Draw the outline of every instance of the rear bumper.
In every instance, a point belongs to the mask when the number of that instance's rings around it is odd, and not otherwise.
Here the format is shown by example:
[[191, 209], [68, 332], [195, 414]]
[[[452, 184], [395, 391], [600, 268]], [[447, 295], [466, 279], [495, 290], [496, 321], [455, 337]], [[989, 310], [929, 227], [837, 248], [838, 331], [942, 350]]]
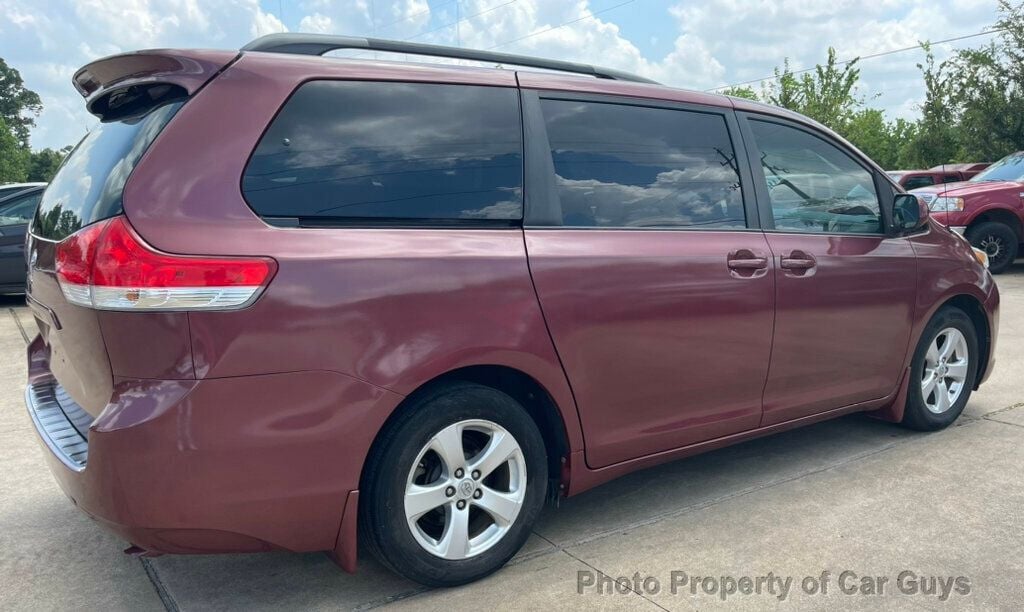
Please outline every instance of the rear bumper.
[[205, 380], [116, 380], [110, 402], [87, 427], [87, 454], [80, 446], [70, 451], [61, 446], [60, 433], [69, 434], [70, 419], [56, 411], [69, 410], [69, 405], [47, 401], [59, 387], [48, 371], [45, 350], [39, 337], [29, 346], [30, 382], [25, 401], [44, 448], [49, 466], [60, 486], [78, 508], [127, 541], [153, 553], [246, 552], [279, 549], [296, 551], [345, 550], [352, 547], [338, 539], [346, 504], [358, 484], [363, 460], [376, 431], [376, 414], [382, 421], [402, 397], [360, 381], [331, 372], [300, 372]]

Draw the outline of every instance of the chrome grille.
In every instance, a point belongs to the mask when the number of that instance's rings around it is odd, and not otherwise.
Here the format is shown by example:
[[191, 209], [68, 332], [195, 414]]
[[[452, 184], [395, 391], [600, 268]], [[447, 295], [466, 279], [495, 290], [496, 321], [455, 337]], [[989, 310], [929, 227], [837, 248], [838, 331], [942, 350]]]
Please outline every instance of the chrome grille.
[[76, 403], [59, 384], [52, 380], [35, 383], [26, 388], [26, 404], [30, 415], [40, 435], [51, 451], [69, 467], [75, 470], [81, 470], [85, 467], [88, 455], [88, 429], [94, 419]]

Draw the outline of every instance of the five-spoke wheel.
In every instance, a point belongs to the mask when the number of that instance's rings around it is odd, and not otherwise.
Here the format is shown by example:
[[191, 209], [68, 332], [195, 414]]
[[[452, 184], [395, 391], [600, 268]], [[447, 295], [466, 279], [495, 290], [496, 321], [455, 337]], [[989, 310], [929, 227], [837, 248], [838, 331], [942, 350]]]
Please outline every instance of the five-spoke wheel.
[[522, 452], [514, 437], [500, 425], [486, 420], [466, 420], [449, 425], [436, 434], [421, 450], [408, 475], [404, 500], [405, 515], [411, 532], [419, 544], [430, 553], [446, 559], [462, 559], [478, 555], [500, 541], [514, 522], [520, 511], [525, 497], [528, 476]]
[[937, 414], [947, 411], [955, 404], [963, 390], [967, 380], [970, 358], [966, 339], [963, 333], [953, 326], [942, 330], [936, 335], [925, 354], [924, 370], [921, 382], [922, 394], [925, 404], [930, 411]]
[[954, 422], [966, 405], [976, 378], [978, 363], [978, 337], [974, 322], [963, 310], [947, 305], [936, 313], [923, 331], [911, 363], [912, 382], [908, 391], [903, 420], [904, 424], [915, 429], [931, 431], [943, 428]]
[[434, 387], [411, 398], [388, 423], [371, 450], [360, 491], [360, 542], [387, 566], [406, 577], [431, 586], [453, 586], [481, 578], [499, 569], [523, 545], [542, 507], [548, 485], [548, 460], [543, 438], [532, 416], [512, 397], [496, 389], [469, 382], [456, 382]]

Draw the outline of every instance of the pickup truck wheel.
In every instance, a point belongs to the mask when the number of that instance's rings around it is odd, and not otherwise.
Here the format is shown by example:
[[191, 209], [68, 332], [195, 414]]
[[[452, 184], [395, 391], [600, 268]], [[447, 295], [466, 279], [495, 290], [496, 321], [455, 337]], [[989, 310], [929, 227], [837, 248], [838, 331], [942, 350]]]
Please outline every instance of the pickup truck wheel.
[[995, 222], [984, 222], [968, 230], [967, 237], [973, 246], [986, 252], [989, 258], [989, 269], [991, 273], [996, 274], [1001, 273], [1013, 263], [1018, 253], [1018, 238], [1013, 229], [1003, 223]]

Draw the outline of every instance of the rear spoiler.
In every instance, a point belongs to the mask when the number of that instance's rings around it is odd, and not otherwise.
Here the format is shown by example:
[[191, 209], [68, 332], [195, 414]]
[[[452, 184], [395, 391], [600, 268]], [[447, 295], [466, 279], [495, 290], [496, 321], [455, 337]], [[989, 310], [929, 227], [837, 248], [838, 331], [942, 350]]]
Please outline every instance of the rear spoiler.
[[110, 56], [91, 62], [76, 72], [72, 80], [75, 87], [85, 99], [88, 111], [105, 121], [118, 119], [142, 113], [156, 105], [171, 100], [186, 98], [197, 92], [213, 77], [233, 62], [239, 54], [233, 51], [191, 50], [174, 50], [156, 49]]

